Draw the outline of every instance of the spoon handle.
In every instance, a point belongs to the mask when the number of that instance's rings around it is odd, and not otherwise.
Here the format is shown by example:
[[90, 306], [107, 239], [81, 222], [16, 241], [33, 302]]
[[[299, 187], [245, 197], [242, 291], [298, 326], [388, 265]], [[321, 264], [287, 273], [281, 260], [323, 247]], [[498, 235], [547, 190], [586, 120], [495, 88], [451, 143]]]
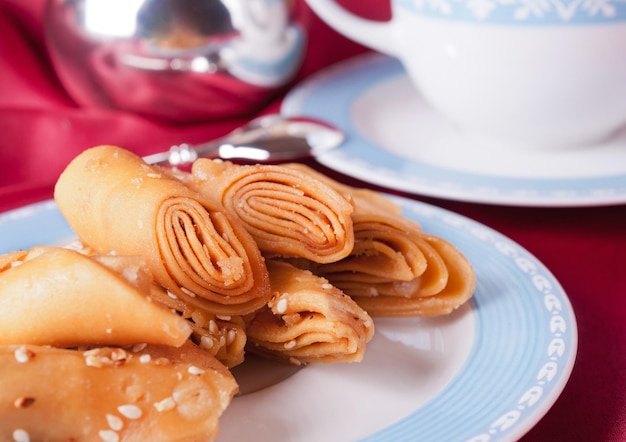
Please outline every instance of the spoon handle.
[[278, 114], [268, 114], [254, 119], [243, 126], [215, 140], [197, 145], [192, 145], [185, 143], [173, 146], [167, 151], [157, 153], [142, 157], [147, 164], [171, 166], [185, 165], [192, 163], [201, 156], [211, 158], [220, 157], [225, 159], [232, 158], [247, 158], [261, 160], [268, 159], [266, 150], [250, 147], [238, 146], [239, 144], [253, 141], [267, 135], [267, 128], [284, 121], [283, 117]]
[[[173, 145], [168, 151], [161, 152], [142, 157], [146, 163], [155, 165], [176, 166], [191, 163], [197, 159], [199, 155], [198, 151], [192, 146], [188, 144]], [[219, 148], [220, 143], [212, 143], [215, 149]]]

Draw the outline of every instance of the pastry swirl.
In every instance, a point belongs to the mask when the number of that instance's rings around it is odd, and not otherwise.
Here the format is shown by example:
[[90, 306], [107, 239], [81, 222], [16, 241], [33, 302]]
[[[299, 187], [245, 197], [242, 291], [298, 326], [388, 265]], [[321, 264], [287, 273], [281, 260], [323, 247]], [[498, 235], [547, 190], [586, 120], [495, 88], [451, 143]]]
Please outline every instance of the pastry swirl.
[[353, 207], [344, 196], [316, 178], [292, 169], [276, 165], [238, 165], [228, 162], [200, 159], [194, 163], [192, 170], [194, 186], [200, 193], [216, 197], [229, 213], [241, 221], [265, 255], [300, 257], [316, 262], [332, 262], [347, 256], [353, 246], [353, 235], [351, 217]]
[[436, 316], [448, 314], [469, 300], [473, 295], [476, 283], [475, 274], [470, 262], [458, 249], [443, 238], [424, 232], [419, 224], [403, 216], [400, 208], [381, 194], [367, 189], [358, 189], [334, 181], [303, 165], [293, 165], [289, 167], [311, 174], [350, 198], [355, 206], [352, 218], [356, 244], [349, 256], [336, 262], [319, 264], [310, 262], [294, 261], [296, 265], [309, 269], [327, 279], [351, 297], [372, 316]]
[[156, 281], [173, 294], [196, 308], [219, 314], [244, 314], [254, 311], [266, 303], [269, 296], [269, 280], [262, 256], [254, 240], [237, 220], [229, 216], [221, 205], [194, 192], [163, 169], [146, 164], [141, 158], [123, 149], [111, 146], [99, 146], [85, 151], [73, 160], [61, 175], [55, 187], [55, 198], [60, 210], [81, 241], [99, 253], [112, 253], [143, 256]]
[[333, 286], [325, 279], [281, 261], [271, 260], [267, 263], [270, 270], [273, 296], [267, 307], [255, 313], [248, 322], [247, 329], [250, 351], [280, 359], [296, 365], [318, 362], [354, 362], [362, 360], [367, 344], [374, 335], [374, 324], [370, 316], [349, 297]]

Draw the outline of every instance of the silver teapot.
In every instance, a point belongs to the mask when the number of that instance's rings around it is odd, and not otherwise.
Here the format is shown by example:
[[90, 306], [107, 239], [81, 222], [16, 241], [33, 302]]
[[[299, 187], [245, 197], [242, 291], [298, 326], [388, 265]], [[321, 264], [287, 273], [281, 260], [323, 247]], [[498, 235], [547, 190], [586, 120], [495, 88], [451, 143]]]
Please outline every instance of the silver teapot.
[[294, 19], [292, 0], [48, 0], [44, 19], [46, 38], [49, 53], [59, 78], [72, 98], [81, 106], [120, 109], [150, 117], [182, 123], [249, 114], [265, 104], [294, 77], [300, 66], [306, 47], [306, 32]]

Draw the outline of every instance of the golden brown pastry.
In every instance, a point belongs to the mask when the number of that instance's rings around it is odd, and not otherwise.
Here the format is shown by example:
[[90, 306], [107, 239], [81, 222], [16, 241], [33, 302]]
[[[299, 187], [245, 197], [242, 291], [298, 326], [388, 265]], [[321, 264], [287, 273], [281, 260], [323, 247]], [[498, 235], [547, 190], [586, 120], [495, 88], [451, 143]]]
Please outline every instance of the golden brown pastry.
[[188, 323], [176, 314], [151, 300], [150, 295], [151, 277], [147, 272], [142, 260], [137, 257], [88, 257], [72, 250], [56, 247], [36, 247], [27, 252], [8, 254], [4, 258], [13, 257], [11, 264], [0, 271], [0, 344], [13, 344], [26, 343], [42, 345], [68, 346], [98, 344], [111, 344], [122, 345], [142, 343], [162, 344], [180, 346], [187, 340], [192, 330]]
[[355, 208], [352, 218], [355, 237], [355, 244], [352, 252], [348, 257], [333, 263], [318, 264], [294, 261], [295, 264], [325, 277], [332, 283], [349, 295], [372, 316], [436, 316], [450, 313], [471, 298], [475, 289], [475, 275], [471, 264], [457, 248], [443, 239], [423, 231], [420, 225], [402, 215], [401, 208], [381, 194], [367, 189], [358, 189], [336, 182], [306, 166], [293, 164], [287, 166], [308, 173], [325, 182], [351, 199]]
[[[449, 314], [472, 298], [476, 285], [476, 279], [474, 270], [467, 258], [453, 245], [447, 241], [434, 235], [424, 235], [423, 238], [439, 256], [443, 263], [447, 276], [443, 285], [439, 283], [444, 280], [427, 272], [410, 283], [407, 296], [402, 296], [403, 290], [396, 288], [403, 284], [398, 282], [391, 292], [385, 292], [382, 287], [376, 296], [353, 296], [357, 303], [373, 316], [413, 316], [428, 317]], [[440, 291], [435, 289], [441, 285]]]
[[267, 265], [270, 273], [273, 295], [266, 309], [256, 312], [247, 324], [247, 331], [250, 351], [283, 360], [296, 365], [314, 362], [354, 362], [362, 360], [367, 344], [374, 335], [374, 324], [370, 316], [349, 297], [333, 286], [325, 279], [281, 261], [270, 260]]
[[74, 159], [60, 176], [55, 188], [55, 198], [61, 212], [82, 242], [100, 254], [138, 255], [146, 258], [148, 266], [156, 281], [188, 305], [217, 314], [233, 315], [252, 312], [266, 303], [269, 296], [269, 284], [267, 271], [257, 245], [240, 223], [228, 215], [219, 204], [194, 192], [163, 169], [146, 164], [141, 158], [126, 150], [112, 146], [100, 146], [86, 150]]
[[332, 262], [347, 256], [353, 247], [352, 223], [350, 216], [353, 210], [349, 201], [331, 187], [311, 176], [292, 169], [276, 165], [237, 165], [219, 160], [199, 159], [192, 165], [193, 187], [203, 194], [217, 197], [228, 211], [243, 223], [265, 255], [301, 257], [317, 262]]
[[195, 441], [210, 441], [216, 439], [219, 429], [219, 418], [237, 390], [237, 385], [231, 374], [210, 355], [188, 342], [183, 347], [147, 346], [138, 352], [118, 347], [104, 347], [85, 350], [62, 349], [30, 345], [0, 346], [0, 440], [63, 441]]
[[191, 339], [202, 349], [209, 352], [227, 367], [231, 368], [240, 364], [244, 361], [244, 355], [247, 338], [244, 321], [241, 316], [222, 316], [210, 314], [199, 310], [190, 313], [189, 318], [193, 330]]
[[375, 212], [401, 216], [403, 209], [379, 192], [371, 189], [355, 187], [341, 183], [304, 164], [298, 163], [287, 163], [282, 166], [310, 176], [324, 183], [338, 192], [353, 203], [355, 207], [355, 212], [361, 211], [370, 213]]
[[202, 310], [194, 309], [161, 287], [153, 284], [150, 296], [157, 302], [171, 309], [181, 312], [181, 316], [187, 320], [192, 329], [191, 340], [204, 350], [207, 351], [227, 367], [231, 368], [242, 363], [245, 356], [245, 347], [247, 339], [244, 320], [241, 316], [233, 316], [217, 315]]

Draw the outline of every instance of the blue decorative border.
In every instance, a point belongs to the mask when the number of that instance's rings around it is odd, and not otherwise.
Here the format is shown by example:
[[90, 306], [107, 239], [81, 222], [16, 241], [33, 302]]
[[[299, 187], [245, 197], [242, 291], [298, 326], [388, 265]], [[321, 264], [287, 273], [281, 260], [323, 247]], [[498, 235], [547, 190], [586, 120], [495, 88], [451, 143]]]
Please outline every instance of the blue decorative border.
[[367, 442], [418, 440], [422, 442], [448, 440], [475, 442], [484, 442], [496, 440], [515, 440], [527, 432], [548, 410], [560, 394], [571, 374], [577, 350], [577, 330], [575, 317], [568, 298], [558, 282], [545, 266], [519, 245], [495, 231], [470, 219], [430, 205], [399, 198], [393, 198], [404, 207], [405, 215], [421, 223], [425, 231], [439, 235], [456, 245], [473, 263], [477, 276], [477, 289], [473, 300], [476, 328], [474, 345], [468, 359], [458, 375], [438, 396], [406, 418], [364, 439]]
[[408, 9], [418, 14], [439, 19], [491, 24], [525, 26], [560, 26], [617, 23], [626, 21], [626, 0], [547, 0], [539, 1], [517, 0], [395, 0], [396, 6]]

